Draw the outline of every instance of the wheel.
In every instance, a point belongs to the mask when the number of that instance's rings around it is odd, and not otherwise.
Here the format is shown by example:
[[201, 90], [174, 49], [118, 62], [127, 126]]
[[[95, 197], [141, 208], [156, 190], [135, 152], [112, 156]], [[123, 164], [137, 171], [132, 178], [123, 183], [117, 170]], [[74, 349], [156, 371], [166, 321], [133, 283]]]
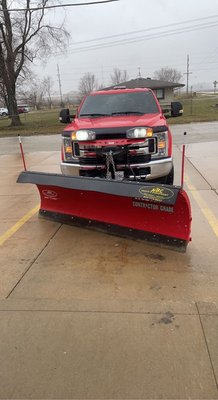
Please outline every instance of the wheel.
[[8, 114], [4, 112], [0, 115], [5, 116]]

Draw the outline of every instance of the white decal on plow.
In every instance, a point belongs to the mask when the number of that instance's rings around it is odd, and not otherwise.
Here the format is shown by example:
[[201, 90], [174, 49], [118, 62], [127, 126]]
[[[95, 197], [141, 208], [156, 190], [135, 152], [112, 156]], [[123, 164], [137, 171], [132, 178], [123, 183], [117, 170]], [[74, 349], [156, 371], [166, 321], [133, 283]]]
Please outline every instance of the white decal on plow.
[[42, 190], [42, 195], [43, 193], [44, 198], [53, 200], [57, 200], [58, 194], [58, 193], [52, 190], [47, 189], [43, 189], [45, 190]]

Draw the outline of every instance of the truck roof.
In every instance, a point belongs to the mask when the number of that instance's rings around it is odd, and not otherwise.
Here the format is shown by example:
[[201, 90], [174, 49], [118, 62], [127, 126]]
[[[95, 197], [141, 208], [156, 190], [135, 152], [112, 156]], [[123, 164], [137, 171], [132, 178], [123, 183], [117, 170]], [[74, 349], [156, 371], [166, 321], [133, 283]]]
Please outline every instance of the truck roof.
[[133, 89], [125, 88], [121, 86], [116, 86], [118, 87], [114, 89], [104, 90], [94, 91], [89, 94], [89, 95], [93, 96], [98, 95], [105, 95], [110, 94], [123, 93], [140, 92], [147, 92], [152, 91], [151, 89], [147, 88], [135, 88]]

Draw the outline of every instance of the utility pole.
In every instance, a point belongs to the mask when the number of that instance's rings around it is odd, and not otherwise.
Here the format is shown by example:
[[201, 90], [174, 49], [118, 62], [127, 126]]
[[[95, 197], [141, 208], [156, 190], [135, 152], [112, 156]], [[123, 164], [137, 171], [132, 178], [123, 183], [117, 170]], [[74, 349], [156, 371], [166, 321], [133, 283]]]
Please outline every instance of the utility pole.
[[102, 65], [101, 67], [101, 75], [102, 87], [104, 84], [104, 70]]
[[61, 102], [61, 107], [63, 107], [63, 100], [62, 95], [61, 82], [60, 73], [59, 66], [57, 63], [57, 73], [59, 85], [60, 98]]
[[138, 71], [138, 77], [141, 78], [141, 68], [139, 66], [138, 69], [139, 73]]
[[191, 71], [190, 73], [189, 66], [189, 55], [187, 55], [187, 64], [186, 73], [183, 74], [187, 75], [186, 91], [186, 92], [188, 96], [189, 90], [189, 75], [193, 73]]

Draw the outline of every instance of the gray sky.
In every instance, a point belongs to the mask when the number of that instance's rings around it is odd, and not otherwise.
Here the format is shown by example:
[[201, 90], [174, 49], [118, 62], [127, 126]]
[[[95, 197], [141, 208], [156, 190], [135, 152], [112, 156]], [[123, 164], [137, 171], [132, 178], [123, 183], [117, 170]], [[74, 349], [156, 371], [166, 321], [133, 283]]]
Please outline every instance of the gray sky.
[[[218, 0], [121, 0], [113, 3], [76, 7], [68, 7], [64, 10], [51, 11], [50, 19], [56, 18], [60, 21], [65, 18], [67, 28], [71, 34], [71, 36], [67, 54], [59, 54], [47, 60], [47, 65], [38, 62], [34, 70], [39, 77], [50, 76], [54, 82], [54, 89], [58, 91], [57, 64], [59, 65], [63, 93], [78, 89], [79, 80], [87, 72], [94, 73], [99, 83], [106, 85], [110, 83], [110, 75], [115, 67], [126, 69], [130, 78], [136, 78], [140, 69], [142, 77], [152, 77], [155, 70], [167, 66], [175, 68], [185, 73], [186, 67], [187, 53], [190, 57], [190, 72], [189, 85], [194, 87], [198, 83], [207, 83], [207, 87], [213, 88], [213, 81], [218, 79]], [[110, 45], [109, 42], [116, 42], [120, 40], [135, 40], [135, 42]], [[63, 4], [83, 1], [77, 0], [62, 0]], [[99, 40], [99, 38], [114, 35], [121, 35], [109, 39]], [[102, 46], [97, 49], [83, 49], [94, 45]], [[185, 23], [181, 22], [197, 19], [202, 20]], [[200, 29], [192, 31], [197, 25], [201, 25]], [[185, 74], [182, 82], [187, 83]], [[204, 24], [216, 25], [212, 27]], [[190, 32], [184, 32], [185, 28]], [[142, 31], [133, 34], [134, 31]], [[175, 25], [166, 27], [171, 24]], [[178, 30], [184, 31], [179, 33]]]

